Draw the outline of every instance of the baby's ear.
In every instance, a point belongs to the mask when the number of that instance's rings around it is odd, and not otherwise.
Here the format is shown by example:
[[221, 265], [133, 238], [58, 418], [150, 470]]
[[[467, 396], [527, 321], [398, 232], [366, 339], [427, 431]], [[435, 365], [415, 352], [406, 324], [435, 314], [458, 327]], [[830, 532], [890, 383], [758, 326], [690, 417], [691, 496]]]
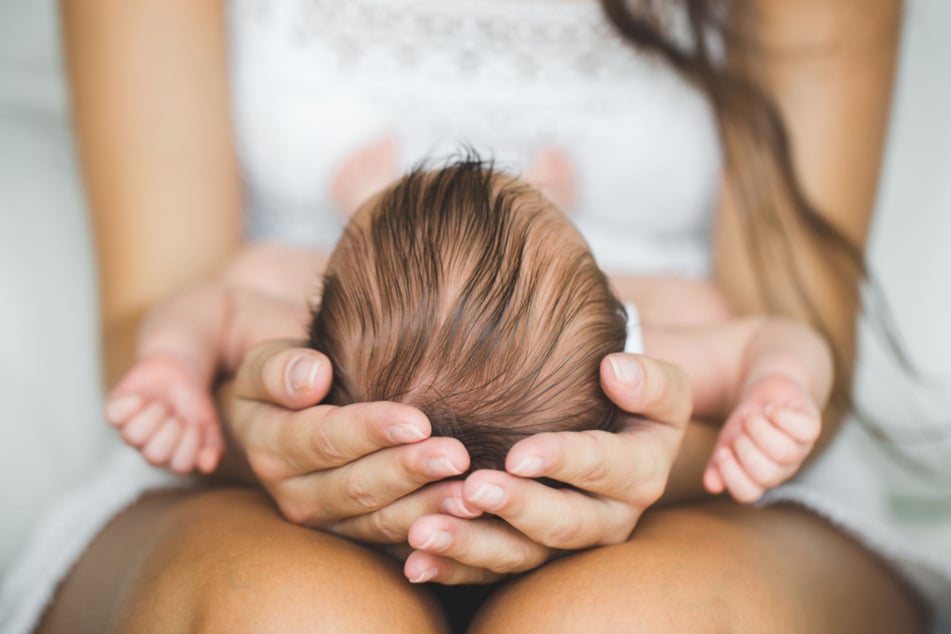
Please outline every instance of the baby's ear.
[[565, 213], [569, 213], [575, 206], [577, 202], [577, 196], [574, 169], [566, 153], [554, 146], [546, 146], [539, 151], [523, 177], [525, 181], [538, 189], [553, 203]]

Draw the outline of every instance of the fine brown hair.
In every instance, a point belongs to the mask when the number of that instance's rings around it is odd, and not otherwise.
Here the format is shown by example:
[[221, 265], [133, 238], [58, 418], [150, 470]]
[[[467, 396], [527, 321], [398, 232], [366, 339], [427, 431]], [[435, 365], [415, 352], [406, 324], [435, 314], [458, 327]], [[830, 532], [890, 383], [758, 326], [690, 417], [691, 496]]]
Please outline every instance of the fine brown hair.
[[330, 357], [335, 376], [328, 401], [340, 405], [383, 400], [403, 402], [421, 409], [431, 421], [434, 435], [457, 437], [470, 453], [471, 468], [503, 468], [507, 451], [518, 439], [542, 431], [613, 430], [615, 409], [600, 389], [599, 363], [608, 354], [622, 350], [626, 334], [626, 313], [582, 238], [541, 193], [470, 155], [437, 170], [416, 169], [360, 208], [332, 254], [323, 283], [321, 302], [310, 327], [310, 344]]

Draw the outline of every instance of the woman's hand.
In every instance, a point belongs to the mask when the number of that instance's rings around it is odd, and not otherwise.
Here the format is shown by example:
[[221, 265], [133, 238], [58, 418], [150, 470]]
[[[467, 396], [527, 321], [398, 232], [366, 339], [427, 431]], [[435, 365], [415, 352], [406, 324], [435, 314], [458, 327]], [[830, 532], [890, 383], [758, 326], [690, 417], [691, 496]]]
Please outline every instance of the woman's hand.
[[425, 514], [451, 512], [461, 504], [463, 481], [448, 481], [427, 487], [423, 485], [466, 472], [469, 456], [460, 442], [450, 438], [430, 438], [430, 423], [418, 409], [396, 403], [365, 403], [341, 407], [317, 404], [327, 395], [333, 375], [326, 356], [291, 342], [268, 342], [254, 347], [242, 361], [235, 380], [223, 388], [223, 415], [230, 444], [231, 469], [263, 486], [289, 521], [345, 534], [359, 526], [362, 540], [384, 543], [405, 543], [410, 522]]
[[[409, 529], [409, 543], [416, 550], [408, 556], [403, 572], [412, 582], [433, 581], [448, 584], [489, 582], [504, 574], [530, 570], [544, 563], [555, 552], [623, 542], [628, 539], [642, 513], [662, 495], [691, 413], [691, 398], [686, 376], [678, 367], [641, 356], [617, 354], [607, 357], [601, 364], [602, 389], [626, 415], [622, 430], [614, 434], [600, 431], [544, 433], [523, 440], [514, 446], [506, 459], [506, 471], [481, 470], [467, 477], [462, 491], [465, 513], [427, 515], [416, 520]], [[571, 485], [576, 489], [555, 489], [532, 480], [543, 476]], [[490, 513], [501, 519], [468, 519], [482, 512]]]

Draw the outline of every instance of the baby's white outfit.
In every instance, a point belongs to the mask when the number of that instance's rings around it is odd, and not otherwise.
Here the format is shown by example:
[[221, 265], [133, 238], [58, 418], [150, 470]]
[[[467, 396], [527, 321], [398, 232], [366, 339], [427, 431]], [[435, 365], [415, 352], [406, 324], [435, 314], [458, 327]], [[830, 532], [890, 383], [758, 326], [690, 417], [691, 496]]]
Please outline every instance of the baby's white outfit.
[[643, 337], [642, 326], [639, 313], [634, 302], [626, 302], [624, 304], [627, 314], [626, 330], [627, 332], [624, 352], [632, 354], [643, 354], [645, 350]]

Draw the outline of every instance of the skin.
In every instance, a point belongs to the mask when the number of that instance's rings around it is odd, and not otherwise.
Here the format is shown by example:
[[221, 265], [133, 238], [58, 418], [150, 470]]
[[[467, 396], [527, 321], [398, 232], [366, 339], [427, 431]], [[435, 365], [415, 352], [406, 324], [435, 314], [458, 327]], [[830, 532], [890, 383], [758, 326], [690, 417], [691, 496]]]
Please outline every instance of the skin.
[[[322, 360], [285, 342], [255, 347], [222, 395], [234, 449], [223, 475], [258, 479], [275, 503], [256, 491], [229, 489], [147, 496], [110, 523], [61, 586], [39, 631], [340, 631], [446, 631], [429, 596], [402, 580], [390, 561], [337, 537], [290, 524], [283, 517], [347, 534], [365, 530], [381, 542], [410, 541], [414, 546], [402, 574], [450, 583], [496, 579], [502, 573], [534, 569], [556, 548], [614, 544], [559, 560], [503, 588], [481, 612], [472, 631], [615, 631], [641, 624], [653, 631], [920, 631], [923, 618], [909, 593], [878, 560], [809, 512], [793, 508], [750, 509], [718, 502], [651, 510], [629, 542], [630, 529], [666, 489], [665, 502], [702, 495], [701, 472], [717, 435], [715, 428], [690, 423], [683, 374], [647, 358], [619, 355], [601, 365], [604, 390], [625, 411], [642, 412], [657, 423], [632, 418], [629, 430], [617, 436], [546, 434], [524, 440], [509, 454], [508, 473], [481, 471], [464, 481], [417, 489], [447, 463], [464, 469], [465, 451], [438, 438], [403, 444], [393, 433], [394, 423], [408, 425], [427, 436], [428, 424], [415, 410], [387, 404], [315, 409], [331, 376], [323, 362], [312, 383], [290, 383], [292, 362]], [[91, 1], [63, 4], [77, 132], [101, 258], [104, 343], [109, 384], [129, 366], [134, 331], [146, 309], [171, 291], [220, 269], [238, 245], [240, 195], [227, 116], [223, 15], [220, 3]], [[768, 43], [796, 47], [805, 35], [832, 37], [847, 44], [816, 58], [764, 58], [755, 74], [776, 98], [787, 118], [804, 187], [817, 203], [864, 243], [875, 187], [893, 74], [898, 28], [896, 1], [763, 2], [758, 34]], [[761, 309], [738, 244], [741, 238], [728, 184], [717, 227], [718, 279], [744, 313]], [[825, 305], [843, 342], [854, 340], [854, 294]], [[513, 474], [559, 476], [594, 495], [554, 491]], [[806, 266], [807, 285], [831, 296], [832, 282], [821, 267]], [[488, 519], [455, 517], [489, 510], [523, 533]], [[826, 15], [832, 16], [827, 34], [812, 29]], [[429, 542], [438, 527], [449, 533], [449, 541]], [[357, 600], [360, 610], [339, 610]], [[330, 512], [319, 503], [337, 499]]]
[[[861, 249], [865, 246], [872, 216], [889, 112], [903, 5], [899, 0], [773, 2], [762, 0], [750, 3], [752, 12], [756, 15], [755, 36], [766, 53], [745, 61], [743, 70], [757, 80], [781, 111], [791, 143], [793, 164], [804, 192], [825, 218]], [[855, 318], [860, 306], [857, 286], [847, 288], [826, 269], [831, 254], [793, 230], [788, 235], [799, 269], [812, 300], [811, 305], [830, 326], [832, 343], [843, 352], [843, 366], [836, 369], [845, 384], [851, 384], [855, 353]], [[744, 241], [742, 223], [730, 176], [726, 176], [716, 228], [715, 281], [741, 313], [759, 313], [767, 311], [751, 273], [757, 268], [746, 250], [734, 247]], [[786, 314], [809, 321], [809, 313], [793, 291], [794, 287], [788, 276], [768, 278]], [[844, 412], [830, 408], [819, 446], [824, 446], [833, 435]], [[793, 213], [789, 206], [780, 206], [781, 215], [787, 218]]]

